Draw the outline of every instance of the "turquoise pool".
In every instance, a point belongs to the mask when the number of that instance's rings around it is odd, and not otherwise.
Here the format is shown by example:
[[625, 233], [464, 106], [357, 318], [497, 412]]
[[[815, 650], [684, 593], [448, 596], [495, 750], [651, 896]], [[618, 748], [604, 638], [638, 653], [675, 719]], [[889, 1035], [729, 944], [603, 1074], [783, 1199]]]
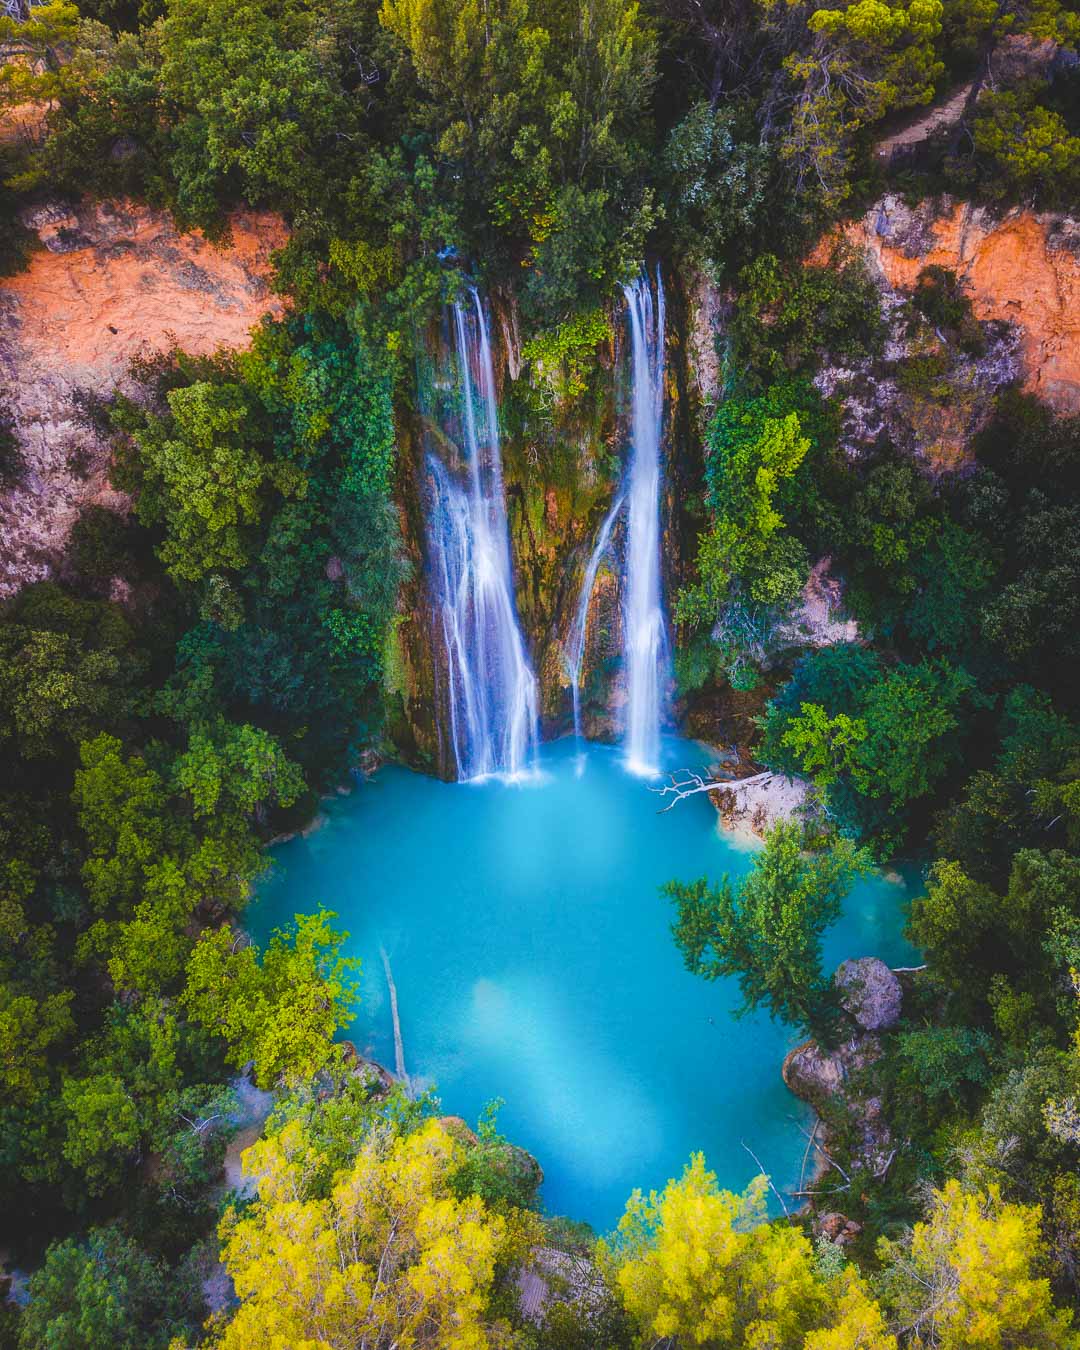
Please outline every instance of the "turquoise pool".
[[[320, 829], [274, 848], [274, 869], [248, 913], [248, 924], [259, 939], [300, 911], [326, 904], [350, 933], [348, 949], [363, 960], [362, 999], [350, 1037], [380, 1061], [394, 1065], [392, 1025], [380, 946], [389, 954], [397, 990], [407, 1068], [414, 1082], [436, 1085], [446, 1111], [475, 1121], [487, 1100], [502, 1097], [501, 1131], [536, 1155], [547, 1174], [542, 1198], [550, 1211], [585, 1219], [601, 1231], [614, 1225], [633, 1186], [660, 1186], [700, 1149], [725, 1186], [741, 1188], [757, 1170], [742, 1144], [753, 1150], [781, 1188], [796, 1183], [805, 1141], [798, 1128], [806, 1113], [780, 1082], [780, 1064], [793, 1038], [765, 1016], [732, 1019], [738, 991], [729, 983], [709, 984], [686, 973], [671, 939], [669, 905], [657, 891], [664, 880], [746, 871], [752, 848], [718, 830], [716, 813], [703, 795], [686, 800], [664, 815], [642, 781], [625, 773], [617, 748], [562, 741], [544, 746], [538, 782], [451, 784], [388, 766], [350, 795], [328, 801]], [[830, 965], [850, 955], [877, 955], [895, 965], [913, 955], [901, 935], [905, 882], [895, 873], [859, 885], [825, 946]], [[671, 738], [664, 751], [672, 766], [699, 767], [706, 758], [698, 746]]]

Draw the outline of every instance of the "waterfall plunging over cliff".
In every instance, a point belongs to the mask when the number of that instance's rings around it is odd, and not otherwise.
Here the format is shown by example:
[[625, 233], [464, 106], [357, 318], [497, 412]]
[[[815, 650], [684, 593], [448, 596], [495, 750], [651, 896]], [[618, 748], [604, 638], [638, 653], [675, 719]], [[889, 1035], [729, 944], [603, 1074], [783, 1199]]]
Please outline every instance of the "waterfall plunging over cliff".
[[593, 590], [600, 564], [609, 546], [613, 526], [623, 503], [623, 497], [619, 496], [609, 511], [602, 525], [585, 571], [577, 609], [567, 644], [566, 664], [571, 683], [574, 731], [575, 737], [581, 740], [580, 693], [580, 680], [586, 642], [588, 614]]
[[648, 775], [658, 771], [660, 754], [660, 729], [668, 653], [661, 597], [660, 558], [660, 457], [664, 394], [664, 295], [660, 273], [657, 267], [655, 297], [646, 273], [624, 289], [627, 300], [632, 352], [632, 404], [631, 445], [627, 493], [629, 505], [625, 563], [624, 648], [627, 699], [625, 741], [628, 766], [633, 772]]
[[[463, 430], [464, 482], [459, 481], [438, 455], [427, 455], [432, 487], [427, 529], [434, 597], [446, 651], [446, 707], [450, 723], [449, 730], [459, 781], [496, 773], [517, 775], [533, 766], [538, 742], [537, 686], [524, 645], [514, 606], [510, 554], [499, 441], [495, 380], [486, 314], [475, 289], [469, 307], [457, 301], [453, 306], [454, 345]], [[477, 419], [477, 392], [484, 414]]]

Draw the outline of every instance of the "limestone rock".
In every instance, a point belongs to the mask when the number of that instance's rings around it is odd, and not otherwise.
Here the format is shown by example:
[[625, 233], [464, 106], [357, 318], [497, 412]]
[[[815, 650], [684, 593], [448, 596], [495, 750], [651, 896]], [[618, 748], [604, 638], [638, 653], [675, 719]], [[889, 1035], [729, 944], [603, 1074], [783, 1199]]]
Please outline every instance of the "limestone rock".
[[[504, 1141], [483, 1143], [493, 1170], [507, 1177], [515, 1179], [526, 1189], [538, 1189], [544, 1179], [543, 1169], [537, 1159], [525, 1149]], [[467, 1149], [481, 1146], [480, 1138], [461, 1116], [441, 1116], [439, 1123]]]
[[461, 1116], [449, 1115], [440, 1118], [439, 1123], [447, 1132], [466, 1147], [475, 1146], [479, 1141], [478, 1137]]
[[894, 1156], [891, 1132], [884, 1117], [881, 1097], [862, 1097], [850, 1081], [863, 1070], [880, 1058], [883, 1052], [880, 1040], [873, 1033], [862, 1033], [828, 1052], [811, 1040], [792, 1050], [785, 1059], [782, 1072], [785, 1083], [795, 1096], [819, 1108], [831, 1103], [843, 1105], [855, 1127], [856, 1140], [851, 1151], [851, 1162], [877, 1176], [883, 1176]]
[[897, 977], [884, 962], [876, 958], [866, 957], [844, 961], [838, 968], [833, 979], [840, 993], [840, 1001], [845, 1009], [864, 1030], [873, 1031], [891, 1028], [899, 1021], [902, 1002], [902, 988]]
[[800, 649], [815, 648], [856, 641], [859, 636], [857, 622], [844, 614], [842, 581], [831, 571], [831, 557], [825, 556], [817, 561], [810, 573], [798, 603], [777, 628], [777, 639]]
[[865, 249], [883, 281], [893, 292], [910, 292], [924, 267], [934, 264], [953, 270], [964, 284], [977, 319], [1015, 324], [1020, 332], [1019, 365], [1025, 387], [1065, 414], [1080, 411], [1080, 260], [1072, 244], [1080, 227], [1071, 217], [1015, 209], [1003, 215], [947, 197], [912, 208], [890, 193], [847, 230], [848, 239]]
[[341, 1042], [346, 1066], [352, 1076], [361, 1080], [375, 1099], [381, 1099], [389, 1094], [396, 1082], [394, 1075], [380, 1063], [361, 1054], [353, 1042], [345, 1040]]
[[785, 1083], [794, 1095], [809, 1102], [819, 1104], [840, 1094], [845, 1074], [843, 1064], [838, 1054], [826, 1052], [815, 1041], [810, 1041], [789, 1052], [783, 1063], [782, 1074]]
[[838, 1246], [845, 1246], [852, 1242], [862, 1231], [862, 1225], [840, 1213], [835, 1211], [824, 1214], [817, 1220], [816, 1227], [817, 1232]]
[[793, 1094], [812, 1104], [819, 1104], [843, 1093], [847, 1079], [881, 1057], [882, 1051], [880, 1041], [874, 1035], [864, 1034], [852, 1038], [834, 1049], [826, 1051], [814, 1041], [808, 1041], [789, 1052], [783, 1063], [782, 1074], [785, 1083]]
[[812, 788], [808, 780], [798, 777], [788, 777], [782, 774], [755, 774], [745, 780], [733, 779], [708, 795], [715, 803], [725, 825], [738, 829], [747, 827], [755, 834], [762, 837], [776, 821], [795, 819], [807, 809]]

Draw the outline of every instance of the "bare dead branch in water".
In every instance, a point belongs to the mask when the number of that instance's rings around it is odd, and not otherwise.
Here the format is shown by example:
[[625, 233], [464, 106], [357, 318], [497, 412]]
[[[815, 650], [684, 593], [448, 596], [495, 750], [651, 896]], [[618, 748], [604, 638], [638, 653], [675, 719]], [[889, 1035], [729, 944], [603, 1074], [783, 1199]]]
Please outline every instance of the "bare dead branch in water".
[[749, 1154], [759, 1169], [760, 1173], [764, 1176], [770, 1188], [780, 1204], [786, 1217], [791, 1217], [788, 1208], [782, 1196], [773, 1183], [771, 1177], [766, 1170], [760, 1160], [744, 1141], [740, 1141], [742, 1146]]
[[659, 810], [659, 814], [665, 813], [673, 808], [679, 801], [702, 792], [725, 791], [737, 792], [748, 786], [768, 780], [774, 775], [768, 771], [740, 779], [717, 779], [707, 778], [694, 771], [684, 770], [681, 778], [675, 773], [669, 774], [670, 784], [663, 787], [649, 787], [649, 791], [662, 797], [673, 795], [673, 800]]
[[394, 1035], [396, 1076], [402, 1084], [408, 1097], [412, 1098], [412, 1090], [410, 1081], [406, 1071], [405, 1060], [397, 999], [397, 993], [388, 955], [384, 947], [379, 947], [389, 991]]

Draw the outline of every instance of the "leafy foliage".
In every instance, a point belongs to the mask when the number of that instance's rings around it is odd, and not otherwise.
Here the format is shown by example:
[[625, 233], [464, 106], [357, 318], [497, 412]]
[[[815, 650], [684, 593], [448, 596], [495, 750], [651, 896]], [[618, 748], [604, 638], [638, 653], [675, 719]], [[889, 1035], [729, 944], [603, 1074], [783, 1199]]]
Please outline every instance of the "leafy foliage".
[[229, 1211], [223, 1223], [224, 1258], [241, 1304], [213, 1341], [225, 1350], [265, 1345], [267, 1337], [294, 1345], [315, 1339], [327, 1346], [352, 1346], [360, 1339], [382, 1344], [387, 1337], [419, 1346], [464, 1347], [490, 1345], [484, 1314], [499, 1259], [508, 1243], [508, 1223], [476, 1197], [456, 1199], [450, 1183], [462, 1151], [442, 1125], [434, 1121], [403, 1137], [373, 1129], [346, 1168], [337, 1172], [323, 1192], [311, 1185], [319, 1161], [303, 1128], [295, 1121], [251, 1148], [245, 1164], [257, 1179], [257, 1200], [244, 1212]]
[[229, 1060], [239, 1067], [252, 1060], [257, 1083], [268, 1087], [281, 1080], [309, 1080], [333, 1057], [333, 1035], [352, 1020], [358, 962], [338, 953], [344, 936], [330, 928], [331, 914], [321, 910], [316, 916], [297, 916], [295, 935], [275, 932], [261, 958], [251, 946], [238, 947], [230, 930], [223, 928], [203, 937], [189, 958], [183, 1002], [195, 1021], [225, 1039]]
[[864, 1284], [850, 1267], [828, 1282], [818, 1276], [810, 1243], [796, 1227], [764, 1223], [767, 1180], [759, 1176], [742, 1196], [721, 1191], [698, 1153], [678, 1181], [670, 1181], [662, 1193], [633, 1194], [619, 1225], [617, 1244], [611, 1256], [620, 1293], [643, 1338], [712, 1346], [766, 1344], [798, 1345], [807, 1350], [829, 1350], [833, 1347], [858, 1346], [866, 1350], [895, 1350], [896, 1343]]
[[664, 891], [677, 906], [678, 916], [672, 932], [689, 970], [708, 979], [737, 976], [743, 999], [743, 1013], [764, 1004], [773, 1016], [828, 1036], [835, 1005], [833, 992], [821, 969], [821, 936], [839, 916], [841, 902], [855, 879], [868, 868], [868, 858], [847, 840], [837, 839], [821, 852], [806, 854], [802, 828], [793, 823], [777, 822], [768, 833], [764, 850], [755, 856], [750, 874], [735, 887], [726, 875], [714, 890], [704, 878], [692, 884], [668, 883]]
[[935, 1343], [947, 1350], [963, 1347], [996, 1347], [1014, 1342], [1032, 1346], [1069, 1347], [1079, 1343], [1068, 1312], [1054, 1307], [1049, 1282], [1036, 1274], [1043, 1245], [1039, 1235], [1039, 1209], [1004, 1202], [995, 1186], [984, 1192], [967, 1192], [953, 1179], [932, 1196], [927, 1220], [916, 1224], [907, 1240], [881, 1243], [880, 1256], [885, 1265], [881, 1291], [902, 1327], [919, 1338], [932, 1325]]

